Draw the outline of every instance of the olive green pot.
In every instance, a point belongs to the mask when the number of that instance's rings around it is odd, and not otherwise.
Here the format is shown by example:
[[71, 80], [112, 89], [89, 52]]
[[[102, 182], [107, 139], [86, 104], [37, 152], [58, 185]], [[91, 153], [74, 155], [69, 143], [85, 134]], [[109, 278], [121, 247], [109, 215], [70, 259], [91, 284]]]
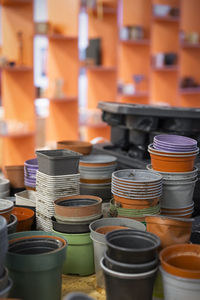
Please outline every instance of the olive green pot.
[[90, 237], [90, 233], [76, 234], [70, 234], [53, 231], [54, 232], [58, 235], [67, 240], [68, 245], [67, 250], [67, 256], [64, 264], [63, 271], [64, 274], [75, 274], [79, 275], [84, 276], [90, 275], [94, 273], [94, 262], [93, 245], [92, 241]]
[[[9, 295], [9, 297], [22, 299], [25, 300], [61, 300], [62, 276], [62, 270], [63, 264], [65, 260], [66, 255], [67, 243], [61, 247], [44, 253], [38, 254], [21, 254], [9, 251], [8, 250], [7, 256], [7, 260], [6, 264], [8, 269], [10, 278], [13, 280], [13, 285]], [[17, 238], [35, 236], [41, 236], [45, 235], [52, 236], [58, 236], [54, 233], [39, 231], [28, 231], [24, 232], [21, 232], [8, 235], [9, 241]]]

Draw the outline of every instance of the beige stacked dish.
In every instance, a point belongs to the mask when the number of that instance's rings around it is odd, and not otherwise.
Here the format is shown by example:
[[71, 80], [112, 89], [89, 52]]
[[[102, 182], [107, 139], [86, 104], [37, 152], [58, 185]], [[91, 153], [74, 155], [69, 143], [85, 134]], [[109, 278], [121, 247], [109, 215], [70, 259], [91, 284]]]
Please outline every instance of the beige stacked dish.
[[116, 209], [118, 217], [126, 217], [140, 221], [145, 221], [145, 215], [152, 215], [160, 213], [160, 206], [159, 202], [162, 194], [162, 176], [156, 172], [144, 170], [127, 169], [125, 170], [116, 171], [112, 175], [112, 192], [114, 199], [111, 203], [111, 215]]
[[80, 160], [79, 166], [80, 176], [80, 182], [81, 182], [80, 186], [81, 194], [94, 195], [100, 197], [105, 201], [110, 201], [111, 197], [111, 178], [112, 174], [115, 170], [117, 165], [117, 158], [113, 156], [109, 155], [101, 155], [96, 154], [92, 155], [83, 156]]
[[[159, 135], [154, 138], [154, 143], [148, 147], [151, 155], [151, 161], [152, 165], [147, 166], [147, 170], [159, 172], [163, 178], [163, 193], [161, 199], [161, 214], [169, 216], [185, 218], [191, 218], [194, 208], [193, 196], [195, 185], [197, 181], [197, 177], [198, 169], [194, 165], [194, 160], [199, 150], [197, 147], [197, 142], [193, 139], [184, 136], [168, 135]], [[152, 156], [153, 151], [160, 158], [155, 164], [155, 157]]]

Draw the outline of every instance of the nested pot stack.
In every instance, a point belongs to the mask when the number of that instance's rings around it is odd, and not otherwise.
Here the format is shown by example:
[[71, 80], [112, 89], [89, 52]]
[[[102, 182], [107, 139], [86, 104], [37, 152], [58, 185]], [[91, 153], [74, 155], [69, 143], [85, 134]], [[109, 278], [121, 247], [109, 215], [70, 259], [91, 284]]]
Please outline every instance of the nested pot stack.
[[35, 159], [32, 159], [25, 161], [24, 166], [24, 182], [26, 189], [35, 190], [36, 188], [36, 175], [38, 168], [38, 163], [37, 158], [33, 158]]
[[105, 201], [109, 201], [111, 198], [111, 179], [112, 173], [116, 169], [117, 163], [117, 158], [113, 156], [109, 155], [101, 155], [96, 154], [84, 156], [80, 159], [79, 168], [81, 178], [81, 182], [80, 186], [81, 194], [86, 194], [95, 195], [101, 197]]
[[8, 197], [10, 193], [10, 181], [8, 179], [4, 178], [0, 178], [0, 199], [5, 199], [5, 197]]
[[106, 240], [107, 249], [104, 256], [101, 261], [101, 265], [104, 274], [107, 298], [109, 300], [119, 300], [124, 298], [127, 300], [137, 299], [146, 300], [152, 300], [153, 287], [158, 267], [158, 263], [157, 250], [160, 245], [160, 240], [156, 235], [138, 230], [122, 229], [110, 232], [105, 236]]
[[144, 221], [145, 214], [156, 214], [160, 212], [160, 206], [159, 202], [162, 194], [162, 176], [156, 172], [144, 170], [127, 169], [123, 170], [117, 171], [112, 174], [112, 190], [114, 201], [111, 201], [111, 211], [116, 210], [118, 216], [122, 217], [126, 217], [136, 219], [140, 221]]
[[102, 217], [102, 199], [98, 197], [89, 195], [79, 195], [77, 196], [73, 196], [61, 198], [54, 201], [55, 216], [52, 219], [53, 228], [56, 233], [60, 235], [68, 241], [68, 246], [67, 255], [64, 266], [63, 271], [64, 274], [78, 274], [83, 276], [93, 274], [94, 272], [94, 264], [93, 245], [90, 236], [89, 224], [93, 221], [98, 219]]
[[[161, 199], [161, 213], [168, 216], [187, 218], [191, 218], [194, 208], [193, 195], [195, 186], [197, 179], [198, 170], [194, 165], [194, 161], [199, 151], [196, 141], [190, 138], [181, 136], [171, 135], [159, 135], [154, 138], [153, 144], [148, 147], [150, 153], [152, 165], [148, 165], [146, 169], [157, 171], [163, 176], [163, 193]], [[160, 161], [155, 163], [155, 158], [159, 157]]]
[[79, 160], [82, 154], [64, 149], [66, 150], [55, 150], [37, 151], [37, 156], [39, 169], [36, 176], [36, 188], [37, 192], [36, 197], [36, 210], [37, 228], [48, 231], [52, 231], [52, 224], [51, 217], [54, 216], [54, 201], [60, 198], [79, 194], [80, 179], [80, 175], [78, 171]]

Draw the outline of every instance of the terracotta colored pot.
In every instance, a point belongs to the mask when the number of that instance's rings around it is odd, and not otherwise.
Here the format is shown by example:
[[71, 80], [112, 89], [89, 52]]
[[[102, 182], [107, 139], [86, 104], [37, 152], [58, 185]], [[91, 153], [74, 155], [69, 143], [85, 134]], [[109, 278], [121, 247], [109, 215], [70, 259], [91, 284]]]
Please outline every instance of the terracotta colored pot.
[[24, 186], [24, 167], [23, 165], [20, 165], [16, 166], [5, 166], [5, 169], [4, 167], [3, 172], [6, 178], [8, 178], [10, 180], [10, 184], [12, 188], [23, 188]]
[[160, 255], [161, 265], [164, 270], [169, 273], [173, 275], [185, 278], [196, 279], [200, 279], [200, 245], [192, 244], [181, 244], [177, 245], [173, 245], [166, 248], [161, 251]]
[[146, 225], [147, 223], [147, 231], [151, 232], [155, 234], [160, 238], [161, 242], [161, 248], [165, 248], [166, 247], [174, 244], [178, 244], [187, 243], [190, 239], [192, 224], [193, 219], [183, 219], [157, 215], [155, 216], [149, 216], [145, 217]]
[[33, 223], [34, 219], [34, 214], [35, 214], [33, 210], [27, 208], [21, 207], [14, 207], [12, 214], [14, 214], [17, 218], [18, 222], [17, 223], [17, 230], [15, 231], [19, 232], [23, 231], [27, 231], [31, 230], [31, 227]]
[[178, 157], [172, 157], [161, 155], [151, 152], [150, 153], [151, 159], [151, 163], [154, 170], [164, 172], [189, 172], [193, 170], [194, 168], [194, 162], [196, 158], [196, 154], [191, 156], [186, 157], [182, 156]]
[[[125, 208], [128, 204], [128, 206], [137, 205], [139, 205], [140, 207], [140, 205], [145, 207], [154, 206], [158, 203], [160, 199], [159, 197], [150, 199], [148, 200], [144, 199], [140, 200], [138, 196], [138, 199], [131, 199], [123, 197], [120, 197], [116, 195], [113, 195], [115, 202], [118, 202], [122, 205], [120, 206]], [[151, 205], [148, 204], [151, 203]], [[129, 208], [131, 207], [126, 207]]]
[[83, 217], [101, 214], [102, 199], [98, 197], [89, 195], [79, 195], [75, 196], [71, 196], [57, 199], [54, 203], [55, 214], [59, 216], [70, 217]]
[[192, 213], [189, 213], [177, 214], [165, 213], [167, 212], [163, 213], [161, 211], [161, 215], [172, 216], [172, 217], [187, 218], [191, 218], [192, 217]]
[[101, 227], [96, 230], [96, 232], [101, 233], [99, 234], [104, 234], [105, 236], [105, 234], [114, 230], [124, 229], [128, 229], [128, 227], [122, 226], [103, 226], [105, 227]]
[[110, 178], [106, 179], [98, 179], [100, 180], [96, 179], [85, 179], [81, 178], [80, 181], [80, 182], [85, 183], [96, 184], [100, 183], [99, 184], [103, 183], [101, 184], [106, 183], [110, 183], [111, 181], [111, 179]]
[[89, 155], [92, 149], [92, 144], [90, 142], [80, 141], [71, 141], [65, 140], [63, 141], [58, 141], [57, 144], [57, 149], [68, 149], [73, 151], [78, 152], [84, 155]]

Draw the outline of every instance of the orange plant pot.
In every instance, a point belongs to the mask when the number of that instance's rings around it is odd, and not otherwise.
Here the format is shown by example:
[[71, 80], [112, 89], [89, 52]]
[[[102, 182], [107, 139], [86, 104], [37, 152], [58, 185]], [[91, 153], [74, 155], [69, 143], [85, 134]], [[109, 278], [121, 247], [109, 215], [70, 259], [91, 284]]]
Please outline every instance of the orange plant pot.
[[124, 216], [119, 215], [116, 217], [122, 218], [126, 218], [134, 220], [141, 222], [143, 222], [144, 224], [145, 220], [145, 217], [133, 217], [135, 218]]
[[130, 199], [122, 197], [116, 196], [118, 195], [113, 195], [115, 202], [116, 202], [120, 203], [122, 208], [136, 208], [136, 206], [139, 206], [138, 209], [147, 208], [151, 206], [153, 206], [157, 205], [160, 199], [158, 196], [158, 198], [150, 199], [150, 201], [143, 199], [145, 200], [140, 200]]
[[81, 178], [80, 181], [82, 183], [96, 184], [109, 183], [111, 182], [111, 179], [110, 178], [106, 179], [98, 179], [100, 180], [96, 179], [85, 179]]
[[57, 149], [68, 149], [73, 151], [78, 152], [84, 155], [89, 155], [91, 153], [92, 149], [92, 144], [90, 142], [78, 141], [71, 141], [65, 140], [67, 141], [58, 141], [57, 144]]
[[147, 228], [147, 232], [148, 231], [155, 234], [160, 238], [161, 242], [161, 248], [165, 248], [166, 247], [174, 244], [178, 244], [187, 243], [190, 239], [191, 232], [192, 226], [192, 220], [194, 219], [180, 219], [171, 217], [161, 216], [146, 216], [145, 219]]
[[6, 166], [3, 168], [3, 172], [6, 178], [10, 180], [10, 183], [11, 187], [16, 188], [23, 188], [24, 186], [24, 167], [23, 165], [19, 165], [17, 166]]
[[160, 252], [160, 256], [161, 264], [162, 268], [167, 272], [173, 275], [185, 278], [194, 279], [200, 279], [200, 245], [192, 244], [181, 244], [177, 245], [174, 245], [167, 247]]
[[6, 212], [2, 211], [4, 212], [0, 212], [0, 215], [6, 219], [7, 223], [9, 223], [11, 214], [12, 213], [12, 209], [8, 210], [4, 211]]
[[31, 230], [31, 226], [32, 226], [34, 220], [34, 216], [35, 214], [33, 210], [27, 208], [21, 207], [14, 207], [13, 211], [12, 212], [17, 218], [17, 230], [15, 231], [19, 232], [23, 231], [27, 231]]
[[155, 171], [168, 172], [189, 172], [193, 170], [194, 168], [194, 164], [196, 156], [196, 155], [184, 157], [182, 156], [178, 157], [167, 156], [156, 154], [150, 153], [152, 167]]

